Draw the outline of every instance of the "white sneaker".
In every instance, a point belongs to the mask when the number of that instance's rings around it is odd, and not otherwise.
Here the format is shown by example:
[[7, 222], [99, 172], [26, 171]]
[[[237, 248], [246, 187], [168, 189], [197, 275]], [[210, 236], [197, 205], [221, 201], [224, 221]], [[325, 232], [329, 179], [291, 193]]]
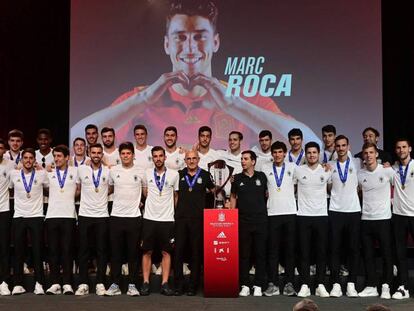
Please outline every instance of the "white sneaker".
[[309, 297], [311, 293], [310, 294], [310, 289], [307, 284], [302, 284], [302, 285], [299, 292], [298, 292], [297, 296], [299, 297], [306, 298], [304, 297]]
[[96, 284], [96, 286], [95, 291], [96, 295], [100, 296], [104, 296], [106, 291], [104, 285], [101, 283], [100, 283]]
[[341, 287], [339, 283], [334, 283], [332, 289], [330, 293], [330, 297], [334, 297], [338, 298], [342, 296], [342, 291]]
[[54, 284], [49, 288], [47, 289], [46, 294], [49, 295], [57, 295], [62, 293], [60, 284]]
[[377, 287], [374, 287], [368, 286], [364, 288], [362, 292], [358, 293], [358, 296], [361, 297], [375, 297], [379, 296], [377, 289]]
[[80, 284], [77, 289], [75, 293], [76, 296], [81, 296], [90, 294], [89, 293], [89, 286], [86, 284]]
[[129, 268], [128, 264], [123, 264], [121, 270], [121, 274], [127, 276], [129, 275]]
[[187, 263], [183, 263], [183, 274], [184, 276], [189, 275], [191, 274], [191, 270], [189, 268]]
[[315, 295], [321, 297], [321, 298], [325, 298], [330, 297], [329, 292], [328, 292], [323, 284], [318, 284], [318, 286], [315, 291]]
[[355, 288], [355, 284], [352, 282], [348, 282], [347, 284], [347, 288], [346, 293], [347, 297], [354, 298], [358, 297], [358, 293]]
[[72, 286], [70, 284], [67, 284], [63, 285], [63, 294], [66, 295], [73, 295], [74, 293]]
[[262, 288], [259, 286], [253, 286], [253, 296], [257, 297], [261, 297], [263, 295], [262, 292]]
[[3, 281], [0, 285], [0, 295], [2, 296], [6, 296], [11, 295], [11, 293], [8, 287], [8, 284], [7, 283]]
[[255, 266], [252, 266], [249, 272], [250, 275], [255, 275]]
[[140, 294], [138, 290], [135, 285], [136, 284], [129, 284], [128, 287], [127, 295], [130, 296], [139, 296]]
[[385, 283], [383, 284], [382, 285], [381, 295], [380, 298], [385, 299], [391, 299], [390, 288], [388, 284]]
[[112, 296], [121, 295], [121, 291], [118, 285], [114, 283], [108, 288], [109, 289], [105, 291], [105, 296]]
[[157, 269], [155, 273], [157, 275], [162, 275], [162, 269], [161, 264]]
[[19, 295], [25, 293], [26, 291], [23, 286], [17, 285], [18, 286], [14, 286], [12, 291], [12, 295]]
[[36, 282], [35, 285], [34, 294], [37, 295], [44, 295], [45, 293], [43, 287], [40, 283]]
[[247, 286], [243, 285], [241, 288], [241, 291], [239, 292], [239, 296], [244, 297], [249, 296], [250, 294], [250, 288]]
[[393, 299], [401, 300], [402, 299], [406, 299], [410, 297], [409, 292], [409, 290], [405, 289], [404, 285], [400, 285], [397, 290], [392, 296]]

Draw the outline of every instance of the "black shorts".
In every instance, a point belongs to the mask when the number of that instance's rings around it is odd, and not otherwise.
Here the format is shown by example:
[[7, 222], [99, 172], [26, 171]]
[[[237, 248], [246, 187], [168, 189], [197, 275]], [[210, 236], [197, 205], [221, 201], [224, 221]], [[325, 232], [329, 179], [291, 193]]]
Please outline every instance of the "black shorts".
[[141, 246], [144, 252], [153, 250], [158, 249], [165, 252], [170, 253], [172, 252], [174, 243], [174, 222], [165, 222], [143, 219], [142, 239]]

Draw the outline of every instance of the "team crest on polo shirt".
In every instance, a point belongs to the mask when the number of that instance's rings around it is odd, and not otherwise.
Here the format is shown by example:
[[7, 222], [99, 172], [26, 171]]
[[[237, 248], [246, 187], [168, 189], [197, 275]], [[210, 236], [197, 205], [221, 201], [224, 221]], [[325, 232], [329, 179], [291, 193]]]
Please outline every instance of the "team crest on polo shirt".
[[134, 181], [137, 182], [138, 180], [138, 176], [136, 175], [134, 175]]
[[37, 185], [37, 179], [35, 179], [34, 182], [35, 185]]
[[106, 178], [104, 177], [102, 177], [102, 181], [105, 182], [106, 180]]
[[151, 162], [152, 161], [152, 157], [150, 156], [148, 156], [148, 161]]
[[202, 184], [202, 179], [200, 176], [197, 180], [198, 185], [199, 184]]
[[175, 161], [176, 165], [180, 164], [179, 163], [179, 161], [178, 157]]
[[69, 175], [69, 179], [72, 180], [73, 180], [73, 175]]
[[349, 174], [352, 174], [353, 170], [352, 168], [349, 168]]
[[383, 183], [384, 179], [382, 176], [380, 177], [379, 178], [380, 183]]
[[324, 176], [321, 176], [320, 179], [320, 180], [322, 184], [325, 180]]
[[116, 159], [116, 164], [120, 164], [120, 160], [118, 159]]
[[291, 171], [288, 171], [287, 174], [289, 177], [292, 175]]
[[3, 175], [6, 179], [6, 177], [7, 175], [5, 171], [4, 170]]
[[[414, 171], [411, 171], [410, 176], [412, 179], [414, 176]], [[5, 173], [4, 172], [4, 174], [5, 174]]]
[[256, 179], [256, 186], [261, 186], [261, 181], [258, 179]]

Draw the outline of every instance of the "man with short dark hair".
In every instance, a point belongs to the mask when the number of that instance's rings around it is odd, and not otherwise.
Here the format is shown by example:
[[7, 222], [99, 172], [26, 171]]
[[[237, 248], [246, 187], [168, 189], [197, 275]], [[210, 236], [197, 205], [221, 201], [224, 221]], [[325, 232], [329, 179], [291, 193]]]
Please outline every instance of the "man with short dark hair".
[[212, 137], [212, 131], [210, 127], [206, 126], [203, 126], [198, 129], [198, 141], [197, 148], [200, 159], [199, 161], [199, 165], [202, 169], [207, 170], [208, 170], [208, 164], [213, 162], [217, 160], [219, 156], [218, 152], [210, 147], [210, 145]]
[[43, 225], [44, 221], [43, 206], [43, 189], [47, 184], [47, 176], [45, 170], [35, 170], [35, 150], [31, 148], [26, 148], [22, 153], [22, 169], [12, 171], [10, 178], [12, 187], [14, 188], [14, 199], [15, 199], [13, 220], [12, 224], [13, 228], [15, 253], [14, 276], [14, 287], [12, 293], [14, 295], [18, 295], [26, 292], [23, 286], [23, 265], [25, 254], [25, 244], [27, 237], [27, 233], [29, 233], [32, 246], [35, 274], [35, 285], [34, 294], [39, 295], [44, 294], [43, 286], [44, 284], [44, 276], [42, 256], [43, 238]]
[[62, 289], [60, 283], [60, 271], [62, 266], [63, 274], [63, 294], [70, 295], [74, 293], [72, 288], [73, 276], [73, 263], [74, 231], [76, 222], [75, 199], [77, 188], [77, 168], [72, 166], [68, 166], [69, 158], [69, 147], [62, 145], [58, 145], [53, 150], [54, 163], [56, 167], [48, 173], [49, 201], [45, 224], [46, 224], [48, 242], [50, 273], [51, 286], [47, 289], [46, 294], [62, 294]]
[[311, 246], [315, 244], [316, 250], [316, 277], [317, 287], [315, 293], [316, 296], [325, 297], [330, 297], [326, 289], [324, 283], [327, 259], [328, 227], [327, 190], [327, 185], [331, 176], [331, 172], [324, 169], [319, 161], [320, 146], [315, 142], [309, 142], [305, 145], [306, 163], [297, 167], [295, 171], [295, 176], [297, 180], [298, 198], [298, 203], [297, 222], [299, 238], [301, 270], [300, 273], [302, 285], [298, 295], [300, 297], [308, 297], [310, 294], [310, 268], [310, 260]]
[[406, 299], [410, 297], [408, 287], [409, 283], [408, 274], [407, 251], [407, 235], [410, 234], [414, 239], [414, 164], [410, 155], [412, 150], [411, 143], [407, 138], [399, 138], [395, 144], [395, 150], [398, 160], [393, 166], [395, 172], [393, 180], [394, 188], [393, 213], [392, 220], [394, 237], [396, 248], [398, 275], [398, 288], [391, 298], [395, 299]]
[[362, 202], [361, 241], [366, 273], [365, 289], [359, 293], [359, 297], [373, 297], [378, 296], [377, 285], [377, 279], [375, 265], [375, 242], [378, 241], [383, 262], [383, 276], [382, 282], [381, 298], [386, 299], [391, 299], [390, 288], [393, 277], [392, 255], [391, 212], [391, 189], [394, 173], [392, 167], [384, 167], [377, 162], [378, 154], [376, 143], [371, 142], [366, 142], [363, 146], [362, 150], [365, 167], [358, 172], [358, 179], [359, 185], [362, 191]]
[[289, 143], [291, 147], [290, 151], [288, 153], [288, 159], [286, 159], [290, 162], [294, 162], [294, 163], [299, 166], [300, 165], [305, 164], [306, 161], [305, 152], [302, 145], [303, 143], [303, 134], [300, 128], [294, 128], [289, 131], [288, 136]]
[[332, 125], [326, 125], [322, 127], [322, 140], [324, 145], [323, 152], [320, 153], [320, 163], [324, 164], [330, 162], [328, 161], [336, 160], [335, 147], [336, 128]]
[[109, 229], [111, 256], [111, 269], [112, 285], [106, 290], [105, 295], [112, 296], [121, 294], [120, 285], [121, 268], [123, 261], [123, 257], [124, 249], [126, 249], [129, 273], [128, 278], [128, 286], [127, 295], [132, 296], [138, 296], [139, 292], [136, 287], [136, 283], [138, 278], [138, 258], [142, 221], [140, 207], [142, 188], [142, 171], [133, 163], [135, 146], [130, 142], [126, 142], [119, 145], [119, 153], [121, 161], [120, 165], [113, 166], [110, 171], [110, 179], [109, 183], [114, 187], [113, 205], [109, 221]]
[[52, 139], [52, 135], [50, 130], [48, 129], [42, 128], [44, 129], [39, 129], [37, 134], [36, 141], [39, 147], [39, 148], [36, 152], [36, 159], [37, 165], [38, 165], [44, 169], [48, 168], [53, 162], [53, 158], [54, 158], [52, 151], [53, 151], [51, 147]]
[[148, 134], [147, 128], [141, 124], [137, 124], [134, 128], [135, 148], [134, 164], [144, 172], [149, 168], [153, 168], [154, 166], [152, 159], [151, 151], [153, 147], [147, 144], [147, 140]]
[[164, 131], [164, 141], [166, 153], [166, 160], [165, 164], [168, 169], [180, 170], [185, 167], [184, 153], [181, 149], [177, 147], [177, 142], [178, 134], [176, 126], [168, 126]]
[[15, 163], [15, 168], [20, 163], [21, 157], [21, 150], [23, 143], [24, 136], [22, 131], [21, 131], [17, 129], [13, 129], [15, 130], [11, 130], [8, 134], [8, 143], [9, 149], [5, 155], [4, 154], [5, 158]]
[[84, 164], [89, 164], [90, 160], [90, 159], [86, 154], [86, 142], [84, 138], [78, 137], [73, 140], [73, 154], [72, 158], [70, 162], [71, 166], [73, 166], [77, 167]]
[[108, 194], [110, 193], [109, 184], [109, 169], [102, 165], [103, 153], [103, 148], [101, 144], [94, 144], [89, 147], [91, 160], [90, 165], [82, 165], [78, 167], [78, 176], [77, 183], [81, 193], [81, 197], [78, 221], [79, 238], [80, 242], [79, 247], [79, 271], [80, 283], [75, 293], [80, 296], [89, 294], [88, 277], [88, 263], [91, 246], [89, 242], [89, 237], [93, 236], [96, 240], [97, 263], [96, 284], [96, 288], [95, 293], [102, 297], [105, 293], [104, 280], [107, 261], [108, 225], [109, 214], [108, 213]]
[[88, 156], [89, 154], [90, 149], [89, 151], [90, 146], [97, 143], [99, 134], [98, 131], [98, 127], [94, 124], [89, 124], [87, 125], [86, 125], [84, 130], [85, 134], [85, 138], [87, 142], [87, 147], [86, 152]]
[[161, 264], [162, 270], [161, 294], [168, 296], [174, 295], [174, 291], [168, 286], [168, 281], [171, 265], [171, 256], [174, 240], [174, 211], [177, 204], [178, 196], [179, 175], [176, 171], [165, 168], [165, 150], [159, 146], [154, 146], [151, 151], [154, 168], [148, 168], [145, 172], [143, 180], [143, 193], [146, 198], [144, 211], [142, 237], [142, 242], [141, 246], [144, 252], [142, 260], [143, 282], [141, 289], [141, 295], [145, 296], [150, 294], [149, 280], [151, 265], [151, 256], [153, 251], [157, 245], [161, 248], [162, 254], [162, 260]]
[[104, 155], [103, 161], [109, 168], [116, 165], [117, 165], [121, 163], [120, 156], [118, 150], [115, 145], [115, 131], [113, 128], [105, 127], [101, 129], [101, 139], [103, 144], [104, 150], [103, 149]]
[[[234, 180], [231, 186], [231, 208], [237, 208], [239, 212], [239, 234], [240, 274], [240, 280], [241, 290], [238, 296], [246, 296], [250, 295], [250, 281], [249, 276], [250, 260], [253, 255], [256, 264], [255, 277], [253, 284], [253, 296], [262, 296], [262, 290], [265, 280], [266, 256], [267, 228], [267, 215], [266, 202], [267, 180], [265, 174], [254, 170], [255, 163], [257, 158], [255, 153], [250, 150], [242, 152], [241, 160], [242, 172], [234, 176]], [[254, 252], [251, 248], [254, 247]]]
[[[363, 140], [364, 144], [369, 142], [376, 145], [378, 156], [376, 161], [380, 164], [386, 164], [390, 165], [392, 163], [392, 159], [391, 155], [387, 152], [378, 148], [378, 146], [377, 146], [380, 135], [379, 131], [374, 128], [370, 127], [366, 127], [362, 133]], [[353, 157], [358, 158], [362, 161], [364, 161], [363, 152], [362, 150]]]
[[259, 141], [260, 149], [257, 145], [252, 148], [252, 151], [256, 153], [257, 157], [257, 162], [255, 168], [257, 171], [261, 171], [262, 167], [265, 165], [269, 165], [272, 163], [273, 159], [271, 151], [272, 139], [272, 133], [268, 130], [262, 130], [259, 134]]
[[219, 159], [224, 160], [226, 164], [234, 168], [234, 174], [241, 173], [242, 169], [241, 164], [241, 143], [243, 139], [243, 133], [236, 131], [231, 131], [228, 136], [228, 150], [224, 151], [225, 150], [219, 150]]
[[280, 291], [278, 286], [279, 282], [278, 266], [281, 258], [282, 249], [284, 249], [285, 269], [286, 274], [283, 295], [292, 296], [296, 294], [295, 290], [293, 286], [294, 280], [294, 260], [295, 256], [296, 228], [296, 218], [297, 210], [295, 198], [295, 187], [296, 183], [295, 174], [296, 164], [291, 162], [286, 162], [287, 147], [283, 142], [277, 141], [271, 145], [271, 152], [273, 159], [273, 164], [262, 166], [262, 172], [267, 176], [268, 201], [267, 199], [268, 221], [268, 251], [267, 262], [268, 286], [264, 293], [265, 296], [279, 295]]

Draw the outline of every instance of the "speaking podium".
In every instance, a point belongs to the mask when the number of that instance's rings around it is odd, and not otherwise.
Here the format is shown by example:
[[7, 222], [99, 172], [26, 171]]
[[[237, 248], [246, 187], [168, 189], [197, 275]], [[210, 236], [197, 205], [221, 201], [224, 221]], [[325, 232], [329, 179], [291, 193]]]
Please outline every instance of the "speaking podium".
[[239, 291], [239, 260], [238, 237], [238, 209], [204, 209], [204, 297], [221, 297], [225, 298], [238, 297]]

